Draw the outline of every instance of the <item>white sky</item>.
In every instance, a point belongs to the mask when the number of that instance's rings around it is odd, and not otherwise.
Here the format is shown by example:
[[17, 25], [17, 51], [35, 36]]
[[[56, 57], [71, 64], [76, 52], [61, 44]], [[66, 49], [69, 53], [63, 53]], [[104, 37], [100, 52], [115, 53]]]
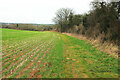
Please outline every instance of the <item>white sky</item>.
[[89, 5], [91, 1], [94, 1], [92, 0], [0, 0], [0, 22], [4, 22], [21, 23], [34, 23], [45, 24], [49, 24], [53, 23], [52, 20], [54, 16], [55, 18], [55, 15], [56, 11], [60, 8], [72, 8], [75, 12], [76, 14], [81, 13], [79, 14], [84, 13], [90, 10], [90, 5]]

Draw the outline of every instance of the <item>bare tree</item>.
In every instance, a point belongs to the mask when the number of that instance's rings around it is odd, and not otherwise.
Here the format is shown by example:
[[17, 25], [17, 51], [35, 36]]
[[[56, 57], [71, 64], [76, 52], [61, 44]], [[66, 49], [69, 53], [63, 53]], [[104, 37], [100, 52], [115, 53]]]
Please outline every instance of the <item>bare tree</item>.
[[56, 13], [56, 17], [54, 17], [53, 22], [55, 22], [55, 23], [60, 25], [61, 32], [64, 32], [67, 28], [69, 26], [67, 26], [69, 23], [69, 16], [72, 12], [73, 14], [73, 10], [69, 8], [63, 8], [59, 9]]

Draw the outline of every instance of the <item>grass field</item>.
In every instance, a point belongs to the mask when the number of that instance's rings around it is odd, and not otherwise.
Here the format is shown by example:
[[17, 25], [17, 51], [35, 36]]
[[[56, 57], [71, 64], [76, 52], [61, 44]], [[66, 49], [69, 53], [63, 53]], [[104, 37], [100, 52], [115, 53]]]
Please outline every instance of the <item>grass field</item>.
[[44, 31], [45, 32], [33, 31], [16, 30], [8, 29], [2, 29], [2, 77], [5, 78], [30, 78], [34, 77], [35, 78], [117, 78], [118, 76], [118, 59], [115, 57], [99, 51], [92, 47], [88, 42], [84, 40], [80, 40], [67, 35], [56, 32]]

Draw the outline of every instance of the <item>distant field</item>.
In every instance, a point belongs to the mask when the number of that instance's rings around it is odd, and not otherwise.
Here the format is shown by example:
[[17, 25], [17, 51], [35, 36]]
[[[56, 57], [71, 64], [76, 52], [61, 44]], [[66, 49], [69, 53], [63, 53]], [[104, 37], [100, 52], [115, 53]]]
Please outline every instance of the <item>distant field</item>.
[[2, 29], [2, 77], [5, 78], [33, 78], [31, 77], [38, 78], [117, 78], [118, 76], [118, 59], [115, 57], [99, 51], [94, 48], [86, 41], [77, 39], [67, 35], [55, 32], [46, 31], [40, 32], [42, 31], [30, 31], [20, 30], [6, 29]]

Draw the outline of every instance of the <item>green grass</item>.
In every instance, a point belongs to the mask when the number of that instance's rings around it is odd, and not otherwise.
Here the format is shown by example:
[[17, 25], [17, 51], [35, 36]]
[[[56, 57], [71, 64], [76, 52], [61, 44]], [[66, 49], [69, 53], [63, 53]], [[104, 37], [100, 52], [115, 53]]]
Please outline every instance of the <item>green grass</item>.
[[[67, 69], [72, 71], [71, 72], [68, 76], [69, 77], [74, 77], [74, 75], [80, 77], [86, 77], [93, 78], [100, 77], [98, 78], [104, 77], [108, 77], [112, 78], [113, 76], [113, 78], [118, 77], [118, 59], [114, 58], [116, 57], [110, 57], [112, 56], [105, 54], [107, 53], [101, 52], [99, 51], [94, 48], [89, 44], [88, 43], [87, 41], [81, 40], [65, 35], [63, 35], [63, 36], [65, 40], [65, 44], [66, 50], [68, 49], [69, 51], [65, 54], [66, 56], [64, 57], [69, 58], [66, 63], [68, 64], [66, 65], [70, 65], [72, 66]], [[75, 74], [72, 76], [70, 76], [70, 74], [72, 75], [71, 73]], [[80, 69], [80, 70], [77, 69], [81, 68]], [[74, 59], [76, 60], [71, 60]], [[76, 65], [78, 66], [73, 66]], [[74, 70], [71, 69], [73, 68]], [[66, 73], [68, 73], [67, 71]]]
[[88, 42], [84, 40], [80, 40], [67, 35], [55, 32], [46, 31], [42, 32], [38, 31], [30, 31], [20, 30], [6, 29], [2, 29], [2, 50], [3, 54], [2, 59], [2, 71], [3, 69], [2, 77], [9, 78], [14, 78], [18, 77], [23, 78], [27, 77], [48, 78], [117, 78], [118, 76], [118, 59], [113, 56], [107, 54], [103, 52], [98, 51], [97, 49], [92, 47]]

